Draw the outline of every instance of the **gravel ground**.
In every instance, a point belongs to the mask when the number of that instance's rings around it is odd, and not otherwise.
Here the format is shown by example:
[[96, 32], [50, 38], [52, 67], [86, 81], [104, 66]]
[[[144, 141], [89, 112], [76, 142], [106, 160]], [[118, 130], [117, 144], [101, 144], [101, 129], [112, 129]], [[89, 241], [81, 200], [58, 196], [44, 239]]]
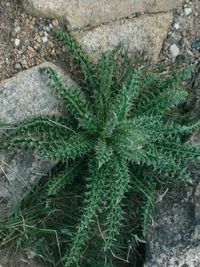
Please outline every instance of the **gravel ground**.
[[[32, 17], [24, 12], [22, 7], [17, 0], [0, 0], [0, 27], [1, 31], [0, 40], [0, 80], [11, 77], [18, 72], [32, 67], [38, 65], [43, 62], [48, 61], [59, 64], [71, 65], [68, 58], [65, 47], [61, 46], [57, 41], [50, 36], [49, 32], [51, 28], [60, 26], [57, 20], [52, 20]], [[67, 61], [70, 64], [66, 64]]]
[[[52, 27], [60, 26], [58, 20], [35, 18], [25, 13], [22, 7], [17, 0], [0, 0], [0, 27], [1, 31], [0, 40], [0, 80], [11, 77], [16, 73], [34, 66], [46, 61], [50, 61], [60, 65], [64, 64], [70, 66], [68, 58], [65, 47], [61, 46], [57, 41], [50, 36], [49, 31]], [[199, 54], [200, 54], [200, 0], [195, 0], [193, 1], [185, 1], [187, 2], [182, 10], [177, 11], [174, 15], [174, 22], [169, 31], [160, 56], [161, 61], [176, 61], [180, 63], [193, 63], [197, 64], [200, 60]]]
[[175, 12], [174, 17], [174, 22], [169, 30], [168, 35], [163, 46], [163, 50], [161, 54], [161, 60], [166, 61], [170, 60], [175, 61], [178, 63], [185, 63], [190, 64], [192, 63], [197, 65], [200, 61], [200, 0], [194, 0], [192, 1], [186, 1], [182, 10]]

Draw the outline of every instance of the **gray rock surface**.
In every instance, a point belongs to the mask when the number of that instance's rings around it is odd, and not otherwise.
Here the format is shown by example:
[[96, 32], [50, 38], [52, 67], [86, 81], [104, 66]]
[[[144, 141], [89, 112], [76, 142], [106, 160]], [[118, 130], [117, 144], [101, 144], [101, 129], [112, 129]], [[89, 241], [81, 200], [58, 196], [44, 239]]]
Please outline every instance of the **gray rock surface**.
[[111, 22], [110, 24], [103, 25], [88, 31], [78, 32], [74, 32], [72, 33], [79, 43], [81, 43], [83, 47], [94, 59], [98, 57], [101, 53], [116, 46], [121, 43], [127, 48], [130, 53], [145, 51], [155, 60], [158, 56], [167, 33], [169, 27], [172, 22], [173, 17], [171, 13], [162, 13], [164, 14], [149, 15], [141, 16], [137, 18], [130, 19], [126, 19], [115, 22]]
[[[191, 188], [183, 190], [183, 188], [176, 188], [176, 192], [170, 193], [162, 201], [162, 203], [157, 203], [155, 207], [156, 214], [153, 217], [152, 224], [150, 225], [149, 232], [147, 236], [147, 253], [145, 267], [200, 267], [200, 247], [199, 243], [200, 239], [200, 229], [196, 224], [193, 204], [188, 199], [188, 191], [191, 195]], [[185, 192], [185, 197], [183, 194], [177, 199], [177, 192]]]
[[[57, 114], [61, 112], [62, 108], [55, 96], [52, 88], [47, 85], [47, 78], [39, 73], [39, 67], [47, 65], [56, 68], [53, 64], [45, 63], [39, 66], [19, 73], [14, 77], [1, 82], [0, 83], [0, 121], [8, 123], [14, 123], [25, 119], [25, 118], [39, 115], [52, 114]], [[32, 184], [38, 180], [40, 176], [50, 170], [55, 163], [47, 160], [42, 160], [40, 159], [30, 151], [20, 152], [13, 156], [9, 156], [3, 153], [0, 154], [0, 220], [11, 214], [15, 209], [24, 195], [30, 188]], [[73, 82], [68, 75], [66, 79], [69, 85], [75, 82]]]
[[70, 29], [79, 29], [88, 26], [95, 26], [112, 21], [117, 19], [124, 18], [128, 17], [135, 13], [153, 13], [170, 11], [177, 8], [181, 6], [184, 0], [122, 0], [79, 0], [48, 0], [50, 1], [42, 0], [23, 0], [23, 4], [26, 10], [31, 14], [35, 16], [38, 16], [54, 18], [58, 18], [65, 21]]
[[[195, 213], [196, 224], [199, 225], [198, 229], [199, 227], [199, 230], [200, 230], [200, 185], [200, 181], [198, 185], [196, 188], [194, 197]], [[200, 236], [200, 231], [199, 234]]]
[[[193, 184], [185, 184], [181, 183], [174, 186], [172, 185], [170, 189], [164, 197], [161, 202], [157, 202], [155, 205], [155, 211], [146, 237], [147, 245], [147, 257], [144, 267], [200, 267], [200, 170], [199, 165], [195, 168], [191, 168], [193, 179]], [[189, 141], [193, 146], [200, 146], [200, 129], [194, 134], [193, 134]], [[200, 77], [196, 76], [196, 83], [198, 83]]]
[[178, 46], [176, 44], [172, 44], [169, 49], [169, 50], [171, 57], [176, 58], [179, 54], [180, 51], [179, 50]]
[[24, 252], [16, 253], [15, 254], [11, 256], [9, 255], [5, 255], [5, 251], [0, 251], [0, 267], [48, 267], [48, 266], [41, 263], [36, 259], [36, 256], [34, 252], [29, 249], [25, 249], [25, 251]]
[[61, 107], [59, 107], [59, 101], [55, 97], [52, 90], [47, 85], [47, 80], [45, 76], [39, 73], [39, 67], [48, 65], [54, 67], [54, 65], [49, 63], [45, 63], [38, 66], [30, 69], [19, 73], [13, 77], [4, 81], [0, 82], [0, 121], [7, 123], [14, 123], [23, 120], [29, 116], [33, 116], [45, 114], [58, 112]]

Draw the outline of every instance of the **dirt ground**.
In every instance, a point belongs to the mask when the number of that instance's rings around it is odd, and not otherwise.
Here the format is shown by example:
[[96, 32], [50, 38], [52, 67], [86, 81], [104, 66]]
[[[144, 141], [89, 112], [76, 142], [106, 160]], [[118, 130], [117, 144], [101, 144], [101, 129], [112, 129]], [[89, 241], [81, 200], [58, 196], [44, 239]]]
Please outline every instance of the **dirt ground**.
[[69, 66], [68, 57], [65, 47], [64, 47], [51, 37], [49, 33], [50, 29], [54, 26], [60, 26], [57, 20], [52, 20], [32, 17], [26, 14], [18, 0], [1, 0], [0, 3], [0, 81], [7, 78], [11, 77], [18, 72], [40, 64], [43, 62], [48, 61], [62, 65]]
[[[0, 3], [0, 71], [0, 81], [6, 78], [12, 77], [16, 73], [34, 66], [46, 61], [55, 62], [60, 65], [69, 65], [69, 59], [65, 48], [49, 35], [50, 28], [60, 26], [58, 21], [54, 20], [32, 17], [25, 12], [22, 7], [19, 0], [1, 0]], [[163, 45], [163, 50], [161, 51], [160, 58], [163, 61], [176, 60], [179, 63], [192, 63], [197, 64], [200, 60], [200, 38], [199, 34], [200, 30], [200, 4], [199, 0], [187, 1], [183, 9], [175, 12], [174, 15], [174, 22], [169, 30], [168, 35]], [[176, 59], [171, 58], [169, 51], [170, 50], [170, 46], [176, 44], [179, 48], [179, 53]], [[188, 15], [185, 14], [185, 9], [191, 8], [191, 13]]]

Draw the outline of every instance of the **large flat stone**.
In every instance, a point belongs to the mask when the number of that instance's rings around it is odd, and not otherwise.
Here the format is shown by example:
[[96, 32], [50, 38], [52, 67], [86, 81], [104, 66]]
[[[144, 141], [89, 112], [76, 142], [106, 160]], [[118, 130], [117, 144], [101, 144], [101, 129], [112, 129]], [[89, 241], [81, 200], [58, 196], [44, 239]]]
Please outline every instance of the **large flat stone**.
[[[45, 63], [39, 66], [19, 73], [15, 76], [0, 83], [0, 121], [8, 123], [15, 123], [23, 120], [26, 118], [40, 115], [55, 114], [62, 112], [62, 106], [55, 96], [54, 91], [46, 82], [47, 78], [39, 73], [39, 67], [47, 65], [56, 68], [53, 64]], [[40, 177], [51, 169], [55, 163], [47, 160], [42, 160], [35, 155], [30, 151], [16, 153], [13, 157], [3, 153], [0, 154], [0, 220], [2, 220], [11, 214], [20, 202], [27, 190], [30, 190], [32, 184], [36, 182]], [[70, 85], [75, 83], [66, 75], [66, 82]]]
[[94, 59], [99, 57], [100, 54], [108, 49], [113, 48], [121, 43], [127, 48], [130, 53], [145, 51], [150, 55], [152, 59], [156, 60], [162, 47], [163, 42], [165, 38], [169, 27], [172, 22], [173, 17], [171, 13], [162, 13], [164, 14], [147, 15], [141, 16], [137, 18], [129, 19], [125, 19], [115, 22], [97, 27], [91, 30], [87, 31], [78, 32], [76, 31], [72, 33], [74, 36], [83, 47]]
[[20, 120], [20, 121], [30, 116], [42, 115], [43, 114], [54, 113], [60, 109], [59, 105], [59, 101], [54, 97], [53, 91], [47, 84], [45, 76], [39, 73], [39, 67], [48, 65], [49, 66], [55, 66], [49, 63], [45, 63], [37, 67], [32, 68], [28, 70], [20, 72], [12, 78], [0, 82], [0, 121], [8, 123], [14, 123]]
[[[153, 218], [152, 223], [149, 227], [147, 238], [147, 246], [146, 261], [143, 267], [175, 267], [173, 266], [181, 267], [185, 266], [190, 267], [196, 267], [200, 266], [200, 247], [199, 243], [200, 237], [200, 230], [195, 224], [195, 219], [192, 214], [193, 208], [190, 202], [182, 202], [174, 204], [175, 200], [171, 196], [171, 202], [164, 204], [156, 204], [155, 209], [156, 213]], [[179, 189], [179, 193], [184, 190]]]
[[13, 250], [13, 255], [6, 255], [6, 251], [0, 251], [0, 267], [47, 267], [47, 265], [45, 265], [36, 260], [36, 257], [32, 256], [35, 254], [34, 251], [33, 251], [29, 249], [24, 249], [24, 250], [23, 254], [20, 250], [19, 254], [14, 251]]
[[[189, 169], [192, 175], [193, 184], [186, 183], [176, 184], [163, 195], [164, 189], [158, 197], [161, 201], [157, 201], [154, 206], [154, 212], [151, 218], [146, 237], [146, 249], [146, 260], [144, 267], [200, 267], [200, 165], [198, 161], [197, 166], [191, 166]], [[196, 66], [195, 70], [189, 83], [189, 88], [192, 83], [193, 96], [190, 105], [195, 117], [199, 119], [200, 105], [200, 66]], [[200, 128], [189, 138], [188, 143], [191, 145], [198, 147], [200, 146]], [[196, 102], [192, 102], [195, 98]]]
[[181, 6], [184, 0], [116, 0], [51, 0], [23, 0], [23, 4], [26, 10], [31, 14], [35, 16], [39, 16], [46, 17], [55, 18], [55, 17], [65, 21], [70, 29], [78, 29], [89, 26], [89, 27], [98, 25], [122, 18], [128, 17], [135, 13], [153, 13], [170, 11], [177, 8]]
[[[154, 206], [154, 211], [146, 236], [146, 260], [144, 267], [200, 267], [200, 170], [199, 164], [195, 167], [190, 168], [191, 172], [192, 172], [193, 184], [182, 183], [178, 185], [177, 183], [163, 196], [163, 192], [157, 196], [159, 200], [162, 195], [162, 200], [157, 201]], [[200, 147], [200, 130], [197, 130], [190, 138], [188, 142], [192, 145]]]
[[[191, 201], [194, 192], [193, 190], [194, 186], [184, 183], [175, 186], [173, 190], [170, 188], [161, 201], [159, 199], [154, 206], [154, 212], [152, 215], [146, 238], [146, 260], [144, 267], [195, 267], [200, 266], [200, 228], [195, 218], [195, 212], [193, 203]], [[162, 191], [160, 195], [164, 194]]]

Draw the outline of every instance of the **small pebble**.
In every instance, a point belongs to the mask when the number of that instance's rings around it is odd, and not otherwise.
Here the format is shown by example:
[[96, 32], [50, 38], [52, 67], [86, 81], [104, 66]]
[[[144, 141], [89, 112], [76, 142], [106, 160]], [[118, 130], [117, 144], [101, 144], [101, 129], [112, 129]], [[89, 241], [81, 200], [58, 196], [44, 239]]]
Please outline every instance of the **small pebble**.
[[39, 53], [37, 50], [38, 49], [38, 45], [34, 45], [34, 50], [35, 50]]
[[56, 27], [60, 24], [59, 23], [57, 19], [54, 19], [52, 22], [53, 26]]
[[32, 52], [36, 52], [35, 51], [31, 46], [28, 46], [28, 50]]
[[14, 21], [13, 26], [14, 24], [14, 28], [15, 27], [19, 26], [19, 21]]
[[45, 29], [46, 32], [50, 32], [50, 26], [46, 26]]
[[55, 55], [55, 49], [52, 49], [50, 54], [53, 55]]
[[23, 59], [21, 62], [22, 67], [28, 67], [26, 59]]
[[174, 29], [178, 30], [180, 27], [181, 26], [177, 23], [174, 24]]
[[48, 47], [53, 48], [54, 46], [54, 45], [51, 41], [48, 43]]
[[39, 31], [38, 33], [40, 37], [44, 36], [44, 32], [43, 31]]
[[174, 44], [170, 46], [169, 50], [171, 57], [176, 58], [179, 54], [180, 51], [177, 45], [175, 44]]
[[27, 254], [27, 258], [30, 260], [34, 259], [37, 255], [34, 251], [30, 250], [28, 250], [26, 254]]
[[15, 69], [18, 70], [22, 69], [21, 68], [21, 64], [17, 63], [15, 65]]
[[67, 50], [66, 46], [62, 46], [62, 52], [65, 52], [63, 53], [67, 52]]
[[36, 37], [37, 44], [38, 43], [42, 42], [41, 41], [41, 37], [40, 36]]
[[192, 13], [192, 8], [186, 8], [184, 9], [184, 13], [187, 17], [188, 16]]
[[50, 22], [49, 24], [49, 29], [52, 29], [53, 27], [53, 26]]
[[20, 44], [20, 41], [17, 37], [14, 41], [15, 48], [16, 46], [17, 48]]
[[48, 42], [48, 40], [47, 36], [43, 36], [42, 39], [43, 44], [44, 43]]
[[187, 54], [192, 57], [194, 56], [191, 50], [187, 49], [186, 50]]
[[15, 32], [18, 33], [21, 31], [21, 27], [20, 26], [16, 26], [18, 27], [15, 27]]

